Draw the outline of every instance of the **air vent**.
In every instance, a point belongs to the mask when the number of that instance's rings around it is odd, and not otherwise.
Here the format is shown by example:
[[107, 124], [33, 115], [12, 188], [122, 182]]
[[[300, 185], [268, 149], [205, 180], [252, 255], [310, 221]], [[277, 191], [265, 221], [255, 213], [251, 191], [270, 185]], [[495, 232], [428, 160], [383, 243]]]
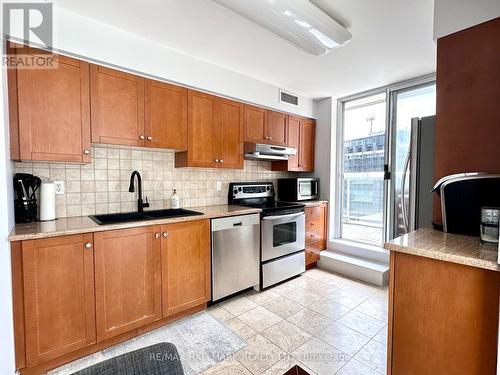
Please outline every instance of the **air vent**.
[[299, 100], [298, 96], [282, 90], [281, 91], [280, 89], [279, 94], [280, 103], [284, 103], [298, 107], [298, 104]]

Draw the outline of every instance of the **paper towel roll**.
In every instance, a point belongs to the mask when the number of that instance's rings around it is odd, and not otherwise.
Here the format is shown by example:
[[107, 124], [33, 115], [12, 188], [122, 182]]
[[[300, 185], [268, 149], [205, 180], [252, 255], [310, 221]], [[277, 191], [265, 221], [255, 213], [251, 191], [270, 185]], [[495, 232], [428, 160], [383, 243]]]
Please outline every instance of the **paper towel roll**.
[[40, 221], [48, 221], [56, 219], [55, 212], [55, 200], [56, 202], [55, 193], [55, 184], [52, 182], [41, 182], [40, 201]]

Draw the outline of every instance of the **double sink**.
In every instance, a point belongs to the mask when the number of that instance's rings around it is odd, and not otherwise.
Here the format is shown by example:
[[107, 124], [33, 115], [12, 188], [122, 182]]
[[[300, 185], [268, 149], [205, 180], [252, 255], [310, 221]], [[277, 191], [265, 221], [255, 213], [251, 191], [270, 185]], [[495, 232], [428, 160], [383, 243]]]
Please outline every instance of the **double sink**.
[[158, 219], [162, 219], [183, 217], [199, 215], [203, 215], [203, 213], [179, 208], [180, 209], [166, 209], [137, 212], [132, 212], [98, 215], [93, 215], [89, 216], [93, 221], [100, 225], [112, 224], [119, 223], [139, 221]]

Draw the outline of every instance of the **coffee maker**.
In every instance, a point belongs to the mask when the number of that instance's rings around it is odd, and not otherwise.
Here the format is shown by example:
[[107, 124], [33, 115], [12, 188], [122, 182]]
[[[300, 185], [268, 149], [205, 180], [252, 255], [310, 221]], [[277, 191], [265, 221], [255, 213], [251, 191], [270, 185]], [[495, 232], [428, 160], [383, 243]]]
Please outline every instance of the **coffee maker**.
[[37, 220], [38, 211], [37, 206], [37, 202], [35, 194], [41, 183], [41, 181], [39, 177], [30, 174], [18, 173], [13, 176], [14, 190], [14, 199], [15, 221], [17, 223], [28, 223]]

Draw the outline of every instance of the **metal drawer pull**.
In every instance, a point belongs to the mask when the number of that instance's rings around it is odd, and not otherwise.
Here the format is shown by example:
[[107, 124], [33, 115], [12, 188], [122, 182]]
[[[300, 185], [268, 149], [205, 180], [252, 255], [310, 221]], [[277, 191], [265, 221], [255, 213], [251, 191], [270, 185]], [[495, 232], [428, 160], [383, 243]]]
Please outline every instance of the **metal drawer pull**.
[[163, 232], [163, 237], [167, 237], [168, 235], [168, 233], [167, 232]]
[[85, 155], [89, 155], [90, 153], [90, 151], [86, 149], [85, 148], [84, 153]]
[[85, 245], [85, 249], [86, 248], [88, 249], [92, 247], [92, 244], [90, 243], [86, 243]]
[[233, 226], [242, 226], [242, 222], [237, 222], [239, 223], [233, 223]]
[[155, 236], [155, 238], [159, 239], [161, 235], [159, 234], [161, 233], [156, 233]]
[[144, 140], [145, 137], [142, 135], [141, 135], [138, 137], [142, 140]]
[[147, 139], [148, 141], [152, 141], [152, 137], [150, 136], [148, 136]]

